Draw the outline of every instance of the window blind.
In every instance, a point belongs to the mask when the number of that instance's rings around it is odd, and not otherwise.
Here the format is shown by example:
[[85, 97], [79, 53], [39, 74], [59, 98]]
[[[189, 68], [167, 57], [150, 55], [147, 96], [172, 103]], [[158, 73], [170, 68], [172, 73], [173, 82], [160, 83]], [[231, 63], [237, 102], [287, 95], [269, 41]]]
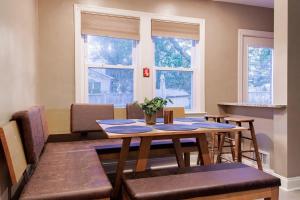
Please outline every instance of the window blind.
[[140, 36], [139, 30], [140, 22], [139, 18], [135, 17], [120, 16], [116, 15], [100, 14], [83, 12], [82, 14], [81, 12], [81, 28], [82, 34], [86, 34], [103, 36], [120, 38], [129, 39], [139, 40]]
[[151, 23], [152, 25], [152, 36], [172, 37], [182, 38], [187, 39], [199, 40], [200, 30], [200, 26], [199, 24], [175, 22], [152, 19]]

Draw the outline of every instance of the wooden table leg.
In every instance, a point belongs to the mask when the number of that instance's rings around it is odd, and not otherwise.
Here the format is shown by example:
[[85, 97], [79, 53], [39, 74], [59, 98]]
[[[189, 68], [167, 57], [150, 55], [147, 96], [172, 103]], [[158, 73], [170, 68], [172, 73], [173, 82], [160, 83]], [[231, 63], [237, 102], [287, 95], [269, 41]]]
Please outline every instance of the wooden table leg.
[[124, 171], [125, 163], [127, 159], [129, 151], [130, 146], [131, 138], [125, 138], [124, 140], [123, 138], [122, 146], [120, 154], [120, 156], [117, 167], [116, 175], [115, 180], [115, 184], [113, 190], [113, 195], [112, 193], [113, 199], [114, 199], [118, 197], [121, 187], [121, 182], [123, 171]]
[[218, 149], [217, 158], [216, 163], [220, 163], [222, 162], [222, 158], [221, 158], [222, 156], [222, 152], [225, 140], [225, 133], [221, 133], [220, 136], [220, 141]]
[[136, 172], [145, 171], [147, 166], [150, 151], [152, 139], [151, 137], [142, 137], [141, 140], [139, 151], [138, 158], [136, 166]]
[[199, 154], [201, 151], [201, 157], [203, 161], [204, 166], [205, 165], [207, 165], [211, 164], [211, 161], [209, 153], [208, 144], [206, 136], [206, 134], [199, 134], [196, 139], [197, 141], [197, 145], [199, 150]]
[[183, 168], [185, 167], [185, 163], [183, 157], [183, 153], [181, 145], [180, 140], [179, 138], [174, 138], [176, 139], [172, 139], [174, 146], [176, 156], [177, 162], [179, 168]]

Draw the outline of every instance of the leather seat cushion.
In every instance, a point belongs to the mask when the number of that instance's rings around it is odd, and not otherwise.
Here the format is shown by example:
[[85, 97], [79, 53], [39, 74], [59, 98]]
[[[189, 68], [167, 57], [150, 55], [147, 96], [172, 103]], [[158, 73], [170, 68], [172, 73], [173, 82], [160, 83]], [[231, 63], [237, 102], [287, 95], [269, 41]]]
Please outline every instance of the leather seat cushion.
[[280, 179], [277, 178], [254, 168], [242, 164], [234, 163], [226, 163], [207, 166], [200, 166], [182, 169], [165, 169], [148, 171], [137, 173], [124, 174], [124, 186], [131, 199], [138, 200], [157, 200], [161, 199], [168, 200], [183, 199], [236, 192], [271, 187], [280, 186]]
[[120, 145], [122, 144], [122, 140], [116, 139], [98, 139], [96, 140], [84, 140], [80, 141], [64, 142], [53, 142], [47, 143], [45, 147], [44, 152], [50, 152], [54, 153], [65, 152], [79, 151], [86, 150], [95, 150], [96, 145], [98, 147], [110, 145]]
[[112, 187], [102, 167], [95, 150], [86, 150], [84, 151], [54, 153], [44, 153], [34, 173], [25, 187], [21, 195], [20, 199], [25, 200], [38, 200], [77, 199], [86, 199], [109, 198], [112, 188]]

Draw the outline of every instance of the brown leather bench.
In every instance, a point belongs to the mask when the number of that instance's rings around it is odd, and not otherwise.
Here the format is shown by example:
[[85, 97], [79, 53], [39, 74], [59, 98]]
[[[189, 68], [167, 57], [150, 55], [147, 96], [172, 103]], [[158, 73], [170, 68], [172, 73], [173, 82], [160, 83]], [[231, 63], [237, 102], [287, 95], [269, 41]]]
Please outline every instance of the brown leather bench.
[[20, 199], [29, 200], [39, 199], [48, 200], [61, 199], [59, 200], [70, 199], [109, 199], [112, 188], [111, 184], [108, 179], [106, 174], [103, 169], [96, 151], [93, 147], [94, 141], [85, 141], [63, 144], [45, 144], [45, 140], [44, 133], [46, 121], [42, 114], [43, 109], [37, 106], [29, 109], [29, 110], [16, 113], [12, 118], [18, 122], [21, 132], [21, 137], [23, 141], [27, 163], [31, 164], [33, 175], [29, 177], [29, 180], [21, 194]]
[[221, 164], [205, 166], [201, 166], [179, 169], [178, 168], [155, 170], [136, 173], [131, 173], [125, 174], [123, 178], [124, 182], [123, 195], [124, 199], [137, 200], [157, 200], [200, 199], [210, 200], [225, 199], [238, 199], [249, 200], [263, 198], [271, 200], [278, 200], [278, 189], [280, 185], [280, 179], [274, 177], [257, 169], [242, 164], [234, 163], [224, 163]]

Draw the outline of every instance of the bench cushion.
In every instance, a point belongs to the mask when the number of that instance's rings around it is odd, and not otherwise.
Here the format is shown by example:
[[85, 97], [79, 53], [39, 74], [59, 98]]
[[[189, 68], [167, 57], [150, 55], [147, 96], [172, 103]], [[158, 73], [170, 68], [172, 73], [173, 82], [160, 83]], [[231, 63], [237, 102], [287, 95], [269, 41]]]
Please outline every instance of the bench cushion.
[[107, 104], [72, 104], [71, 107], [71, 132], [85, 132], [100, 131], [101, 129], [99, 125], [97, 124], [96, 120], [113, 119], [114, 119], [114, 109], [113, 105]]
[[36, 164], [38, 161], [44, 147], [45, 141], [48, 138], [45, 138], [44, 129], [42, 120], [41, 115], [41, 108], [37, 106], [34, 106], [27, 110], [18, 112], [13, 115], [12, 119], [17, 121], [18, 124], [20, 129], [21, 136], [24, 146], [26, 158], [28, 163], [32, 164]]
[[109, 198], [112, 187], [102, 167], [95, 150], [87, 150], [85, 151], [80, 151], [56, 153], [51, 152], [47, 153], [45, 152], [41, 158], [39, 163], [34, 173], [26, 185], [21, 195], [20, 199], [27, 200], [38, 200], [77, 199], [86, 199]]
[[54, 153], [65, 152], [69, 152], [87, 150], [94, 150], [95, 152], [95, 146], [99, 147], [104, 146], [110, 145], [114, 145], [118, 144], [121, 145], [122, 141], [123, 140], [115, 139], [98, 139], [96, 140], [86, 140], [67, 142], [53, 142], [47, 143], [45, 147], [44, 152], [47, 153], [53, 152]]
[[127, 192], [131, 199], [138, 200], [157, 200], [162, 199], [167, 200], [184, 199], [205, 196], [222, 194], [263, 188], [280, 186], [280, 179], [277, 178], [254, 168], [242, 164], [234, 163], [226, 163], [222, 164], [205, 166], [200, 166], [182, 169], [169, 169], [155, 170], [137, 173], [124, 174], [124, 184]]
[[[117, 143], [104, 145], [98, 145], [94, 147], [96, 150], [98, 154], [117, 153], [119, 153], [121, 150], [122, 143], [121, 142]], [[173, 145], [173, 144], [172, 140], [153, 140], [151, 144], [151, 149], [166, 149], [175, 147]], [[180, 139], [182, 147], [191, 147], [196, 145], [195, 139], [192, 139], [189, 138], [185, 139]], [[137, 151], [139, 150], [140, 142], [138, 141], [132, 141], [130, 145], [130, 151]]]

